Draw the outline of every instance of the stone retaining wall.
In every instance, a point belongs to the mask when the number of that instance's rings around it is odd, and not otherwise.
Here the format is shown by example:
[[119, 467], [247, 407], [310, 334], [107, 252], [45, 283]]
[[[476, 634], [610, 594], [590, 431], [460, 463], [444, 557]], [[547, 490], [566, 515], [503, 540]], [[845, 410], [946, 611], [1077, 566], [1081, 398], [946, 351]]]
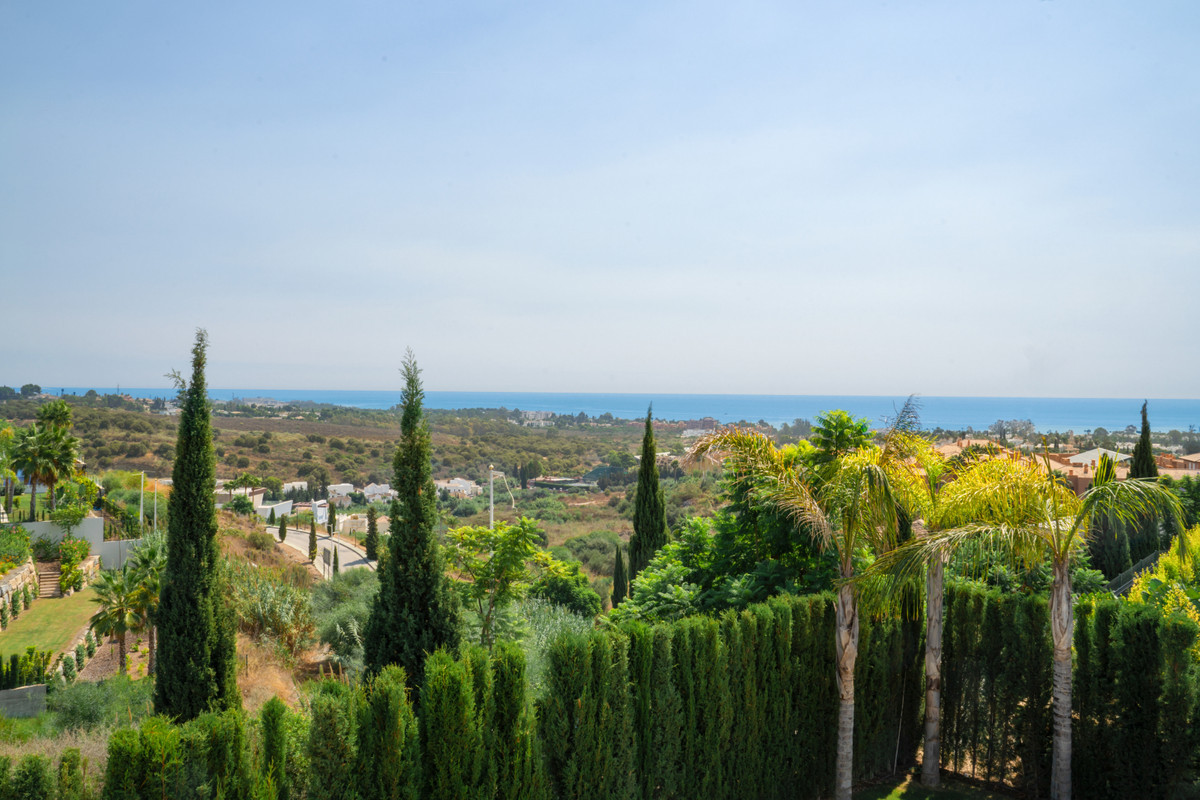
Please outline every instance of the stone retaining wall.
[[0, 577], [0, 601], [8, 602], [13, 594], [20, 591], [23, 587], [28, 586], [36, 600], [39, 590], [37, 572], [31, 557], [23, 564], [13, 568]]

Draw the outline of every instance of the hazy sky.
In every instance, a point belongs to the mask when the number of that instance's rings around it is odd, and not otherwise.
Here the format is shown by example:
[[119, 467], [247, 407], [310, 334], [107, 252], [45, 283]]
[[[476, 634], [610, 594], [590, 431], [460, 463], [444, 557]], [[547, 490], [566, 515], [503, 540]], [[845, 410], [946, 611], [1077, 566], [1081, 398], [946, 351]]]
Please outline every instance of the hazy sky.
[[0, 3], [0, 282], [4, 297], [0, 384], [158, 386], [169, 368], [185, 369], [195, 326], [210, 331], [209, 385], [229, 387], [383, 389], [397, 387], [404, 347], [415, 349], [428, 389], [752, 393], [1200, 397], [1200, 3], [1183, 2], [705, 3], [289, 3]]

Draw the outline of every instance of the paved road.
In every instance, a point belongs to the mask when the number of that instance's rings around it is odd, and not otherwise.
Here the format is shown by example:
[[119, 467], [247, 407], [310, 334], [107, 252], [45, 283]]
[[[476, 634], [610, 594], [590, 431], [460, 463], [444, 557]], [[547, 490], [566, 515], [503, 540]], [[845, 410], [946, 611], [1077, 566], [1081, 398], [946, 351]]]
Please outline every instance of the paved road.
[[[315, 565], [324, 574], [328, 574], [329, 569], [324, 566], [321, 553], [326, 548], [336, 547], [338, 551], [339, 567], [342, 570], [365, 567], [372, 570], [376, 570], [376, 561], [367, 561], [364, 551], [339, 539], [334, 540], [326, 534], [319, 532], [317, 537], [318, 555]], [[307, 559], [309, 542], [309, 530], [287, 528], [286, 533], [285, 544], [298, 551]], [[267, 526], [265, 530], [277, 538], [279, 526]]]

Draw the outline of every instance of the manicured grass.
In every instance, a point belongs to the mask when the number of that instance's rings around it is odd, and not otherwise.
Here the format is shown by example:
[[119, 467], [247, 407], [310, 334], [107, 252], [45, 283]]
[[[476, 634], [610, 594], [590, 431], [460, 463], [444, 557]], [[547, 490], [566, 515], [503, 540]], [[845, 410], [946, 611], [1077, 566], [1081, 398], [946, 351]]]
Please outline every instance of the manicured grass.
[[38, 599], [0, 634], [0, 654], [23, 653], [28, 646], [57, 653], [70, 644], [75, 635], [85, 626], [98, 607], [91, 599], [96, 595], [91, 586], [68, 597]]
[[867, 788], [854, 793], [855, 800], [1009, 800], [1003, 795], [995, 794], [943, 776], [941, 788], [933, 789], [925, 787], [915, 777], [906, 776], [898, 782], [883, 784]]

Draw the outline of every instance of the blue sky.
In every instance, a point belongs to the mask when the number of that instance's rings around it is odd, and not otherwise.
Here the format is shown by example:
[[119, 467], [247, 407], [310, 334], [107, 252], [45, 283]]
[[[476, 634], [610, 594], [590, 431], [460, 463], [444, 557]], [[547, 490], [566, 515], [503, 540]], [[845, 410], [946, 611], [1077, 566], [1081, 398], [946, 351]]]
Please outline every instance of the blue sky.
[[209, 4], [4, 4], [0, 9], [0, 256], [7, 335], [0, 384], [160, 386], [165, 371], [185, 367], [194, 327], [209, 329], [211, 386], [392, 389], [405, 346], [414, 348], [430, 389], [473, 390], [1200, 397], [1196, 324], [1200, 266], [1200, 5], [1054, 2], [837, 3]]

